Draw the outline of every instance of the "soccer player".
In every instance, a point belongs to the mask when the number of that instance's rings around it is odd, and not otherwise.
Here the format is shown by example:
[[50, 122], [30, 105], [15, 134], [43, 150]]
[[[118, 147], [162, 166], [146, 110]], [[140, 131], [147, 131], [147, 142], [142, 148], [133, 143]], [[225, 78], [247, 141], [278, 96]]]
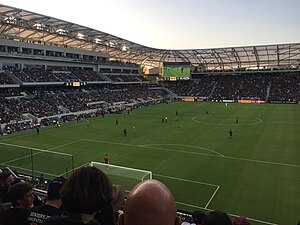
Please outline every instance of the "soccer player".
[[104, 157], [104, 163], [107, 164], [106, 167], [106, 169], [108, 169], [109, 159], [107, 153]]
[[87, 119], [87, 127], [91, 126], [90, 125], [89, 119]]
[[127, 130], [128, 129], [124, 128], [124, 136], [127, 136]]
[[115, 125], [118, 125], [118, 121], [117, 118], [115, 123], [117, 124]]
[[263, 119], [263, 114], [261, 114], [260, 121], [261, 123]]
[[37, 126], [36, 129], [37, 134], [41, 133], [40, 132], [39, 128]]
[[232, 139], [232, 137], [233, 133], [231, 129], [230, 128], [229, 133], [230, 139]]
[[135, 133], [136, 128], [134, 124], [133, 127], [133, 133]]
[[237, 117], [236, 119], [236, 124], [240, 123], [239, 122], [239, 119]]

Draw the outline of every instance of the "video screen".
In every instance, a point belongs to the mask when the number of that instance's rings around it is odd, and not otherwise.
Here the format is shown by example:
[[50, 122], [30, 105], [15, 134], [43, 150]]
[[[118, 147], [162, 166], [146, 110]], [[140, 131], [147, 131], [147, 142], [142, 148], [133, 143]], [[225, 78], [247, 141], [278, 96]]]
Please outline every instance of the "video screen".
[[163, 68], [163, 75], [164, 79], [169, 80], [177, 80], [185, 78], [190, 78], [190, 64], [186, 63], [164, 63]]

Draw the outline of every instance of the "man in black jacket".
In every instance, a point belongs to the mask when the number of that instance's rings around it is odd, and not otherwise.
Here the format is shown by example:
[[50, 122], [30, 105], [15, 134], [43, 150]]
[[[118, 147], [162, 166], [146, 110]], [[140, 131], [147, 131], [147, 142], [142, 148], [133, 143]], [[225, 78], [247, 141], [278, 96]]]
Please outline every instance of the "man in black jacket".
[[62, 203], [60, 193], [60, 191], [66, 179], [66, 178], [62, 177], [59, 177], [50, 182], [50, 183], [48, 187], [47, 196], [47, 200], [45, 204], [40, 206], [37, 206], [32, 209], [31, 210], [27, 218], [28, 221], [30, 225], [38, 225], [43, 224], [45, 220], [53, 216], [60, 215], [61, 215], [60, 206], [61, 208]]

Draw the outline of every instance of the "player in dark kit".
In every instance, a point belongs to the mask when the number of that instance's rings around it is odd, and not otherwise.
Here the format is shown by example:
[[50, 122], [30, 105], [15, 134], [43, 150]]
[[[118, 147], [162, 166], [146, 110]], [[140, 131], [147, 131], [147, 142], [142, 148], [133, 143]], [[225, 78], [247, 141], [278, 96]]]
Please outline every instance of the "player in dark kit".
[[37, 126], [36, 129], [37, 134], [41, 133], [40, 132], [39, 128]]
[[124, 128], [124, 136], [127, 136], [127, 130], [128, 129]]
[[232, 139], [232, 135], [233, 133], [231, 129], [230, 128], [229, 133], [230, 139]]
[[239, 119], [237, 117], [236, 119], [236, 124], [240, 123], [239, 122]]

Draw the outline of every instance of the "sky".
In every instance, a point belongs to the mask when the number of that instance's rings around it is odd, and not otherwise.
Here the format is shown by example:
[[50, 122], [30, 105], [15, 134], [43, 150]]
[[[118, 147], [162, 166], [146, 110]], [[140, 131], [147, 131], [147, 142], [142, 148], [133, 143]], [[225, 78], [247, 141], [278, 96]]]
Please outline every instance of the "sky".
[[98, 30], [145, 46], [163, 49], [197, 49], [246, 46], [289, 43], [300, 43], [300, 0], [87, 0], [83, 1], [65, 0], [0, 0], [0, 4], [12, 6], [74, 23]]

